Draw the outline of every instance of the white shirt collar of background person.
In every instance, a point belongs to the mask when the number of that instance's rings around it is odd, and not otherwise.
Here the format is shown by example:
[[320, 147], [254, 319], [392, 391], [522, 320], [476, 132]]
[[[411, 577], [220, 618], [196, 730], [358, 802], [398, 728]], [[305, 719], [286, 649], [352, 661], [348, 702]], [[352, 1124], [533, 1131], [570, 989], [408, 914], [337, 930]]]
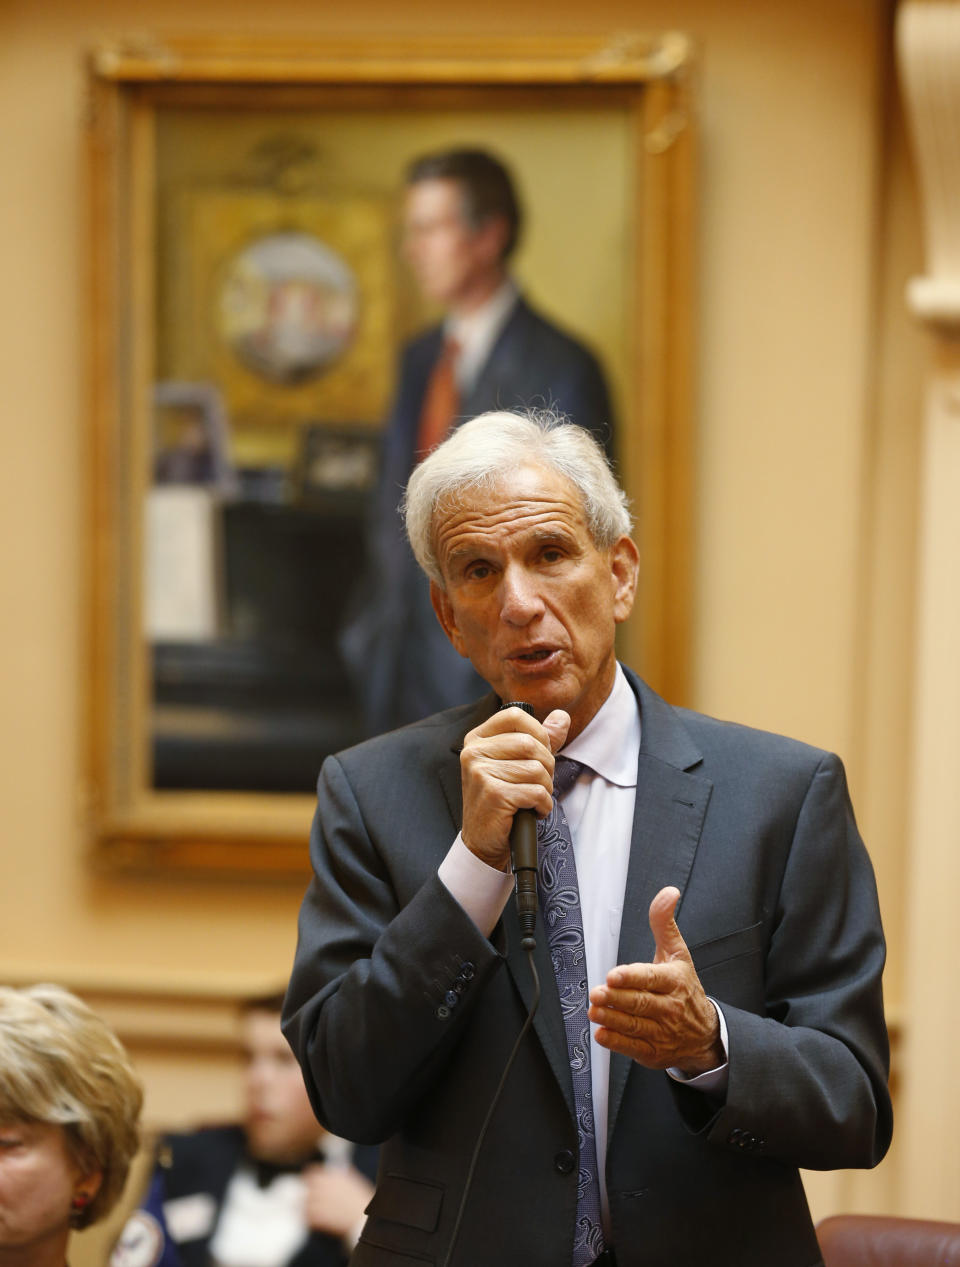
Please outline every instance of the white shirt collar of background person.
[[467, 314], [447, 317], [444, 326], [444, 336], [456, 342], [458, 349], [455, 367], [456, 380], [462, 396], [473, 388], [497, 340], [512, 312], [519, 297], [518, 288], [508, 276], [501, 285], [483, 305]]
[[215, 1233], [210, 1245], [211, 1259], [223, 1267], [282, 1267], [306, 1244], [309, 1234], [304, 1213], [305, 1193], [303, 1176], [296, 1174], [280, 1175], [265, 1188], [260, 1188], [252, 1171], [242, 1168], [234, 1174], [229, 1183]]

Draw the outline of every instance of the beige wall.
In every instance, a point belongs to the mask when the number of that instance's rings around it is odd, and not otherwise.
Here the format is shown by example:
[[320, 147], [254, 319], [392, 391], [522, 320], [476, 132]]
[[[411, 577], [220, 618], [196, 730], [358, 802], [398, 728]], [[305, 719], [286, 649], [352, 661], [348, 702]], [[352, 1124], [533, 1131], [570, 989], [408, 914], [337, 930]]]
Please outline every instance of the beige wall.
[[[82, 727], [82, 249], [80, 136], [84, 98], [80, 56], [100, 36], [135, 30], [246, 30], [411, 32], [443, 30], [536, 31], [547, 16], [554, 32], [682, 27], [698, 39], [702, 60], [702, 137], [696, 508], [695, 704], [708, 711], [791, 733], [842, 752], [850, 770], [855, 802], [875, 859], [891, 946], [890, 995], [895, 1015], [902, 995], [905, 774], [910, 702], [919, 385], [924, 343], [902, 310], [902, 282], [920, 266], [915, 202], [890, 68], [886, 5], [865, 0], [810, 0], [802, 5], [763, 5], [751, 0], [650, 0], [644, 3], [513, 0], [441, 9], [437, 1], [356, 0], [348, 9], [282, 0], [266, 6], [211, 0], [46, 0], [42, 5], [8, 0], [0, 9], [0, 138], [4, 186], [0, 206], [0, 362], [6, 402], [0, 519], [4, 564], [0, 649], [5, 661], [0, 709], [6, 732], [0, 778], [6, 837], [0, 861], [0, 975], [64, 979], [109, 1004], [117, 990], [147, 988], [146, 1011], [171, 993], [188, 999], [191, 1013], [285, 976], [293, 949], [296, 888], [112, 879], [92, 872], [82, 854], [76, 802]], [[818, 1214], [839, 1206], [896, 1207], [896, 1155], [874, 1176], [810, 1181]], [[150, 1068], [153, 1116], [166, 1116], [176, 1099], [158, 1036], [134, 1037]]]

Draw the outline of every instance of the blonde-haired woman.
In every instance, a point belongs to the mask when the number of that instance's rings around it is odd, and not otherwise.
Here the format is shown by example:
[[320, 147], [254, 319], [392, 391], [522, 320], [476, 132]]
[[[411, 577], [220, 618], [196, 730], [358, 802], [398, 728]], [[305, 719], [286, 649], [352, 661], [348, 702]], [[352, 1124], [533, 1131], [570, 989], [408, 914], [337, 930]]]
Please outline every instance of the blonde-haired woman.
[[118, 1200], [138, 1144], [137, 1124], [142, 1103], [142, 1087], [121, 1044], [105, 1023], [74, 995], [51, 984], [19, 989], [0, 987], [0, 1267], [65, 1267], [70, 1228], [84, 1228], [106, 1215]]

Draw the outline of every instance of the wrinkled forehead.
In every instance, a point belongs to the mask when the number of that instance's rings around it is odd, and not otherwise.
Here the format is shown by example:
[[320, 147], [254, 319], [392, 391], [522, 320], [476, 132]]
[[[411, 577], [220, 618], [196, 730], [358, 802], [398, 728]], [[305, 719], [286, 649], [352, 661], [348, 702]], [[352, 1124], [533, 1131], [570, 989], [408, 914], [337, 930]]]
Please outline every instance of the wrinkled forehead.
[[480, 485], [473, 485], [454, 491], [438, 501], [432, 520], [433, 544], [440, 564], [455, 545], [465, 539], [490, 537], [502, 539], [514, 533], [557, 530], [587, 540], [591, 539], [582, 497], [576, 486], [560, 472], [542, 466], [524, 465], [485, 481]]

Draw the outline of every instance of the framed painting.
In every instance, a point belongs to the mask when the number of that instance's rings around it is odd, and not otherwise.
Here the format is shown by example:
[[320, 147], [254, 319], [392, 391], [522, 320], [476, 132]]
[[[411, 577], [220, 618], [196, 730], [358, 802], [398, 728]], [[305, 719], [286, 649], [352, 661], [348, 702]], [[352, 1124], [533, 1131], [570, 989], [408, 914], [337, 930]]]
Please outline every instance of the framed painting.
[[618, 470], [632, 500], [643, 567], [640, 602], [623, 632], [622, 655], [673, 701], [685, 702], [689, 674], [693, 453], [691, 440], [694, 171], [693, 57], [687, 37], [670, 33], [614, 38], [287, 42], [183, 39], [110, 43], [92, 52], [89, 69], [91, 462], [89, 831], [96, 859], [110, 867], [260, 875], [303, 875], [315, 777], [324, 756], [364, 736], [336, 647], [352, 590], [363, 567], [363, 530], [402, 344], [436, 315], [419, 293], [399, 251], [398, 198], [407, 165], [420, 154], [451, 146], [495, 152], [515, 176], [526, 224], [513, 271], [522, 292], [596, 353], [610, 386], [616, 415]]

